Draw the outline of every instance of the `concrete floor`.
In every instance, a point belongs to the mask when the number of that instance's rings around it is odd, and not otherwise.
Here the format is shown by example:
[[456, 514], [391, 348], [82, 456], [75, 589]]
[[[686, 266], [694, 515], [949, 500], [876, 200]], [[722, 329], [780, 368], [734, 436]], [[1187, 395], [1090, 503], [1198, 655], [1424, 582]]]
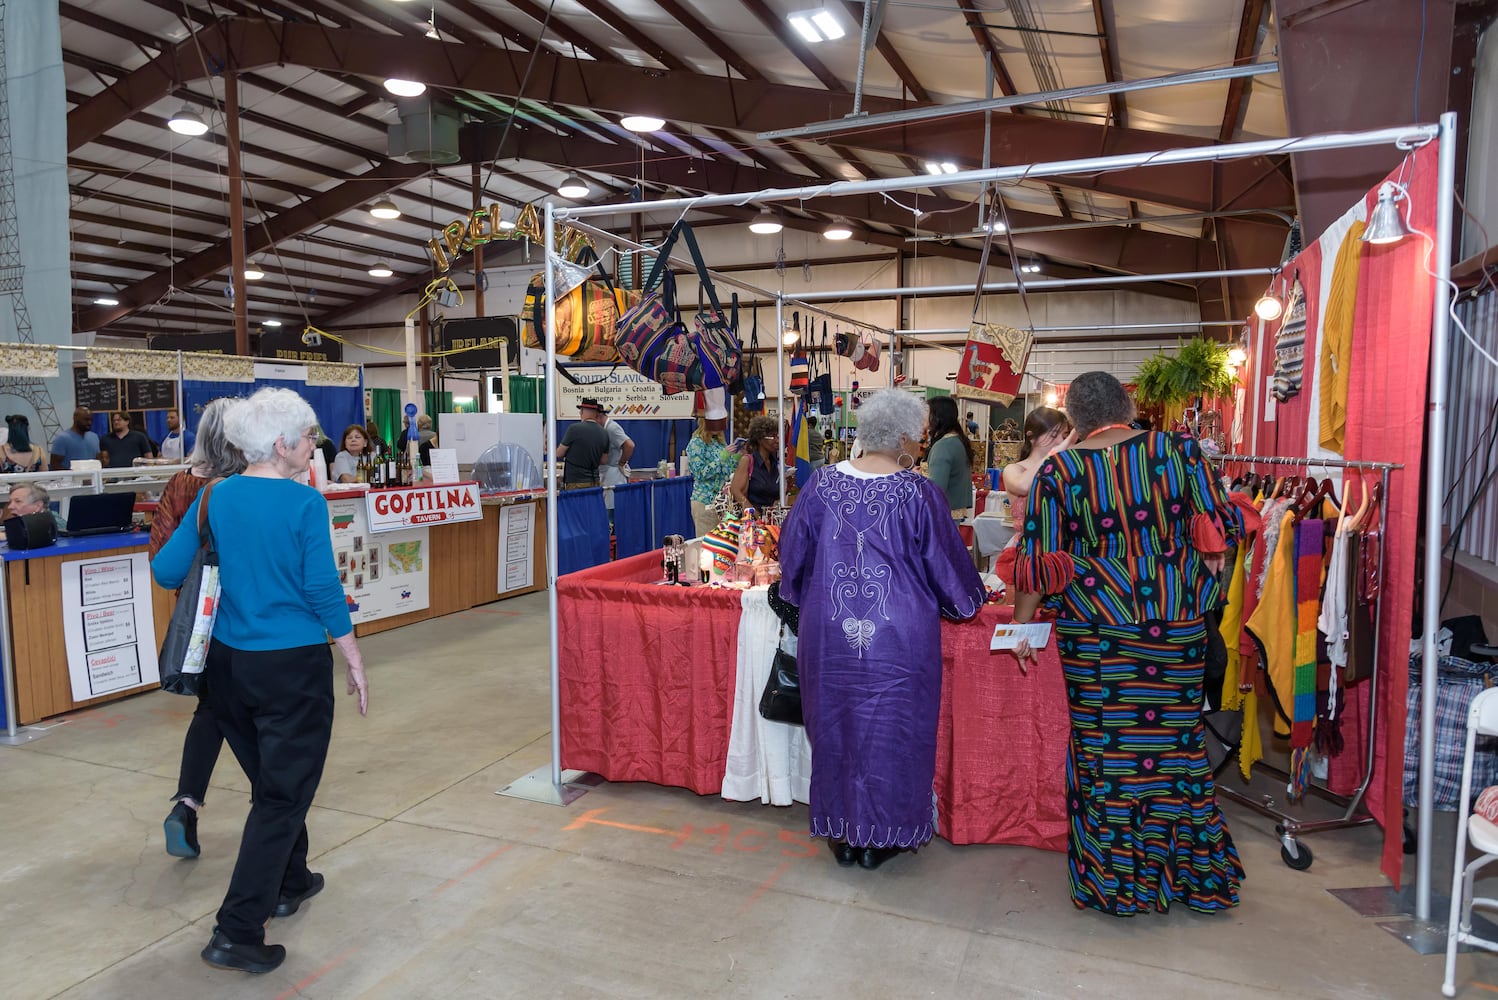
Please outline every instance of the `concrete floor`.
[[[164, 855], [161, 836], [190, 702], [157, 692], [72, 715], [40, 741], [0, 752], [0, 998], [320, 998], [1074, 997], [1349, 998], [1439, 996], [1442, 956], [1421, 956], [1327, 890], [1379, 885], [1377, 831], [1367, 828], [1309, 837], [1316, 863], [1302, 874], [1283, 866], [1270, 822], [1229, 806], [1228, 819], [1249, 874], [1238, 909], [1212, 918], [1181, 911], [1125, 920], [1073, 909], [1067, 896], [1063, 856], [1023, 848], [932, 845], [873, 872], [837, 868], [822, 845], [808, 845], [804, 807], [772, 808], [640, 784], [602, 784], [565, 809], [496, 795], [494, 791], [550, 760], [544, 595], [533, 595], [363, 640], [373, 690], [367, 719], [340, 693], [331, 757], [309, 821], [315, 869], [326, 874], [328, 889], [290, 918], [271, 923], [266, 940], [286, 944], [290, 957], [277, 972], [258, 978], [210, 969], [198, 959], [227, 882], [248, 802], [246, 781], [226, 749], [201, 823], [202, 858], [185, 862]], [[1465, 998], [1498, 993], [1498, 955], [1461, 956], [1458, 980]]]

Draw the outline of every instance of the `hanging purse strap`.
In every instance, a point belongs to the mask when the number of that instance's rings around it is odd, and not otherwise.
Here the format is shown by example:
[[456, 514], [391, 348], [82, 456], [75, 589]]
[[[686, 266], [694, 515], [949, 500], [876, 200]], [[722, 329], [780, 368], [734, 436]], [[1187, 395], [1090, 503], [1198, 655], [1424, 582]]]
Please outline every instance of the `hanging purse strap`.
[[216, 547], [213, 537], [211, 526], [208, 520], [208, 512], [211, 493], [216, 485], [223, 481], [225, 477], [217, 477], [205, 485], [199, 505], [198, 522], [198, 530], [200, 538], [200, 548], [206, 548], [210, 554], [216, 555]]
[[660, 248], [645, 285], [645, 291], [647, 295], [659, 284], [666, 284], [667, 311], [675, 312], [674, 290], [669, 268], [670, 255], [678, 238], [682, 239], [688, 250], [701, 285], [705, 287], [708, 300], [719, 318], [725, 315], [691, 226], [684, 221], [680, 221], [675, 224]]

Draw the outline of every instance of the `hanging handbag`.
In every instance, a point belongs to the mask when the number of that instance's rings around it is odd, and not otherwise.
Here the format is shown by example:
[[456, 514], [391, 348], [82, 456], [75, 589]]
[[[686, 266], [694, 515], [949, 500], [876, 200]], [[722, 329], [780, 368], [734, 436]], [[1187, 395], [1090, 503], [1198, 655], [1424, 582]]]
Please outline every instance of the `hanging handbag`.
[[1033, 341], [1033, 333], [1005, 325], [980, 322], [978, 316], [982, 301], [982, 287], [992, 243], [994, 225], [990, 224], [984, 242], [980, 263], [973, 307], [973, 317], [957, 374], [953, 397], [1010, 405], [1019, 391]]
[[824, 320], [821, 346], [813, 349], [813, 360], [812, 367], [819, 369], [819, 372], [808, 380], [808, 412], [829, 416], [835, 412], [834, 395], [832, 387], [832, 376], [830, 371], [820, 371], [823, 358], [827, 358], [826, 364], [830, 370], [830, 357], [828, 353], [827, 326]]
[[[758, 706], [759, 713], [766, 720], [794, 725], [804, 725], [797, 659], [777, 645], [770, 672]], [[780, 631], [780, 641], [783, 642], [785, 629], [783, 624]]]
[[[641, 293], [616, 288], [612, 279], [591, 247], [585, 246], [579, 251], [577, 264], [593, 264], [596, 273], [558, 298], [556, 309], [556, 354], [583, 361], [612, 363], [620, 360], [614, 344], [618, 322], [624, 312], [640, 300]], [[544, 349], [545, 298], [544, 272], [538, 272], [527, 286], [521, 318], [523, 344], [533, 349]]]
[[752, 322], [752, 329], [747, 373], [744, 378], [743, 401], [745, 410], [749, 412], [763, 412], [765, 408], [765, 389], [760, 358], [758, 353], [757, 310], [754, 310]]
[[216, 479], [205, 486], [199, 502], [198, 525], [200, 544], [180, 589], [158, 657], [161, 688], [167, 692], [191, 696], [198, 695], [220, 596], [219, 561], [207, 515], [211, 493], [221, 479]]
[[[679, 221], [658, 249], [656, 259], [647, 278], [641, 300], [622, 316], [616, 330], [616, 348], [625, 364], [661, 384], [666, 395], [732, 384], [740, 376], [742, 357], [731, 320], [726, 319], [691, 227]], [[684, 239], [711, 310], [698, 316], [695, 333], [682, 322], [677, 303], [675, 279], [668, 263], [677, 238]]]

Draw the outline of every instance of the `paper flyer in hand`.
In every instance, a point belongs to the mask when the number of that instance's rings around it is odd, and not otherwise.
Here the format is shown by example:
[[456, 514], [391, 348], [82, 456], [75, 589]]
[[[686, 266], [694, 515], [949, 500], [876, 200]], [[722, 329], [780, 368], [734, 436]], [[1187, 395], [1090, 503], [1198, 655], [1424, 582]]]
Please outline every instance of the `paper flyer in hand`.
[[1001, 623], [996, 626], [990, 645], [990, 651], [1013, 651], [1021, 640], [1026, 640], [1033, 649], [1042, 649], [1048, 644], [1052, 628], [1049, 622], [1023, 624]]

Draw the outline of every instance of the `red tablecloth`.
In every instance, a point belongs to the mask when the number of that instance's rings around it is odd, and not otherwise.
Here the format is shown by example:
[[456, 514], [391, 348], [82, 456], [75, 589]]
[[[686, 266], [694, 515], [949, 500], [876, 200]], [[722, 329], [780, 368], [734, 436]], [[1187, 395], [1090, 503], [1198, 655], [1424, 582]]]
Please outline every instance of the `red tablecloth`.
[[[612, 781], [634, 780], [685, 787], [704, 795], [720, 792], [726, 762], [735, 684], [740, 595], [737, 590], [656, 586], [662, 556], [656, 551], [561, 577], [558, 584], [562, 767], [595, 772]], [[987, 650], [994, 624], [1011, 619], [1010, 607], [986, 606], [972, 623], [943, 622], [943, 684], [936, 781], [941, 834], [954, 843], [1005, 843], [1064, 850], [1066, 829], [1064, 767], [1069, 728], [1064, 683], [1054, 641], [1028, 675], [1020, 674], [1014, 657]]]

